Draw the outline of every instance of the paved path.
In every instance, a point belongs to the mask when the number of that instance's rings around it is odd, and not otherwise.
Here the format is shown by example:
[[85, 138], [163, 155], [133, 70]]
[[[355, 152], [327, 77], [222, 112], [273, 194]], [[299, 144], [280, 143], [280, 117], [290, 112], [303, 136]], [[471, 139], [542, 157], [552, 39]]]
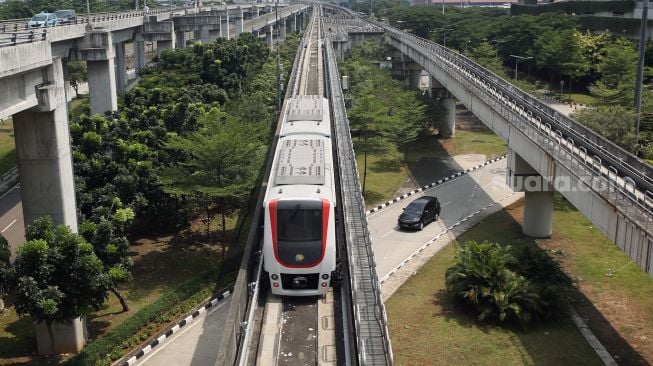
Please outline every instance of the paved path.
[[230, 298], [227, 298], [206, 313], [195, 318], [191, 323], [186, 325], [142, 358], [136, 365], [157, 366], [161, 365], [172, 366], [197, 366], [214, 365], [216, 359], [225, 321], [230, 307]]
[[[424, 194], [438, 197], [441, 203], [441, 216], [439, 220], [428, 225], [421, 231], [400, 230], [397, 225], [397, 218], [402, 211], [414, 198], [404, 200], [369, 216], [369, 221], [376, 263], [377, 274], [382, 283], [383, 300], [387, 299], [408, 278], [435, 254], [457, 236], [484, 218], [522, 197], [522, 194], [515, 194], [505, 183], [506, 167], [507, 161], [504, 159], [430, 190]], [[412, 258], [409, 262], [404, 262], [408, 258]], [[420, 254], [412, 255], [421, 250]]]
[[15, 253], [18, 246], [24, 242], [25, 231], [23, 217], [20, 186], [16, 185], [0, 197], [0, 234], [7, 239], [11, 248], [12, 255], [15, 259]]

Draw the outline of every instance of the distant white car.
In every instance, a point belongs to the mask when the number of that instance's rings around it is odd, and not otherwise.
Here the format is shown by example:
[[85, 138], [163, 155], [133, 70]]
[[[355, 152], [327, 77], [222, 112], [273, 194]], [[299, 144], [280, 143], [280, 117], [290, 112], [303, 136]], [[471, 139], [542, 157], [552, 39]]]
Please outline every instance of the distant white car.
[[30, 28], [48, 27], [57, 25], [61, 23], [61, 19], [60, 19], [53, 13], [47, 13], [41, 12], [41, 13], [34, 15], [28, 23], [27, 25], [29, 29]]

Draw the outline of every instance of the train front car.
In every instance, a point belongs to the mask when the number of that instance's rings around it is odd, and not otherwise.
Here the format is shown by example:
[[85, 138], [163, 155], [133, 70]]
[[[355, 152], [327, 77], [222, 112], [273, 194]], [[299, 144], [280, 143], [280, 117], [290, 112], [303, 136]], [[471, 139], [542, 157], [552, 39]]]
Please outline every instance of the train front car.
[[335, 199], [328, 105], [319, 96], [299, 96], [290, 101], [289, 112], [282, 126], [264, 205], [264, 267], [269, 277], [272, 294], [290, 296], [308, 296], [325, 294], [328, 290], [336, 263], [335, 220]]

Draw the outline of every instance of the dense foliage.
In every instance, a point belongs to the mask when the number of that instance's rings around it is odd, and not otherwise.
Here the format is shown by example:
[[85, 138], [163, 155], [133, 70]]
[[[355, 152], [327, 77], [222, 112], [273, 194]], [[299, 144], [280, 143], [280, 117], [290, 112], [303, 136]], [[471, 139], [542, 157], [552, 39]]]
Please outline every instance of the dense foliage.
[[362, 187], [365, 193], [368, 154], [382, 156], [391, 161], [397, 166], [404, 160], [404, 153], [401, 149], [408, 149], [408, 144], [427, 131], [426, 118], [425, 114], [426, 106], [415, 91], [406, 89], [399, 81], [393, 79], [389, 71], [378, 67], [370, 62], [378, 59], [383, 50], [379, 45], [372, 42], [367, 42], [354, 49], [350, 58], [339, 65], [341, 74], [350, 78], [352, 104], [348, 111], [354, 143], [354, 147], [358, 153], [364, 156]]
[[11, 252], [9, 244], [7, 240], [2, 236], [0, 236], [0, 311], [4, 310], [4, 297], [9, 291], [13, 287], [14, 272], [13, 267], [11, 264]]
[[16, 274], [15, 307], [18, 315], [29, 315], [36, 321], [46, 323], [51, 343], [54, 348], [52, 322], [65, 322], [84, 315], [92, 308], [97, 309], [104, 303], [110, 285], [110, 281], [99, 258], [95, 255], [92, 245], [85, 241], [82, 236], [74, 233], [65, 225], [54, 226], [51, 219], [46, 216], [38, 219], [26, 228], [26, 242], [19, 247], [14, 265]]
[[470, 241], [464, 244], [456, 257], [456, 263], [446, 271], [446, 287], [455, 299], [472, 308], [480, 321], [516, 322], [525, 327], [533, 321], [549, 318], [559, 314], [564, 304], [563, 290], [567, 280], [557, 263], [544, 252], [526, 247], [516, 253], [509, 247], [502, 247], [495, 243]]

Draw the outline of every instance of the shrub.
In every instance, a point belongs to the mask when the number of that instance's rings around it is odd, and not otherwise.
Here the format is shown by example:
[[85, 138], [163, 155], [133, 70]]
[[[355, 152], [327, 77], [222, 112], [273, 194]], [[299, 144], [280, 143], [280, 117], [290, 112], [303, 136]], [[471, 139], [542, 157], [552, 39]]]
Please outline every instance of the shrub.
[[456, 263], [446, 271], [446, 286], [455, 299], [474, 309], [480, 321], [498, 320], [500, 322], [518, 322], [523, 328], [532, 321], [554, 315], [561, 306], [563, 298], [561, 282], [564, 277], [557, 264], [546, 253], [525, 249], [518, 253], [519, 260], [512, 254], [510, 246], [502, 247], [495, 243], [470, 241], [465, 244], [456, 258]]

